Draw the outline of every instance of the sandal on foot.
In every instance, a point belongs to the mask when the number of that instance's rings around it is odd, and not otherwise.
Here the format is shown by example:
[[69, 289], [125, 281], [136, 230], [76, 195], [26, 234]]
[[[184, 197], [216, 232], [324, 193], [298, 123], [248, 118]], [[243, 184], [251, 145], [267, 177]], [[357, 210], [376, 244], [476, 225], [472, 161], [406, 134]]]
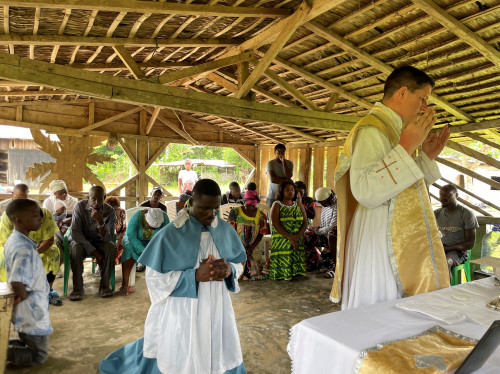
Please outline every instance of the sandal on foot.
[[114, 296], [113, 295], [113, 291], [109, 289], [105, 290], [106, 289], [101, 289], [99, 290], [99, 294], [102, 298], [106, 298]]
[[61, 299], [57, 298], [53, 298], [49, 303], [54, 306], [61, 306], [63, 305], [63, 301]]
[[95, 277], [101, 277], [101, 270], [99, 269], [97, 269], [94, 274]]
[[325, 278], [330, 279], [334, 277], [334, 271], [332, 270], [330, 270], [326, 272], [324, 276]]
[[69, 299], [72, 301], [78, 301], [82, 300], [82, 296], [81, 294], [76, 292], [72, 292], [69, 296]]
[[128, 293], [131, 294], [135, 292], [135, 290], [131, 287], [129, 285], [128, 289]]

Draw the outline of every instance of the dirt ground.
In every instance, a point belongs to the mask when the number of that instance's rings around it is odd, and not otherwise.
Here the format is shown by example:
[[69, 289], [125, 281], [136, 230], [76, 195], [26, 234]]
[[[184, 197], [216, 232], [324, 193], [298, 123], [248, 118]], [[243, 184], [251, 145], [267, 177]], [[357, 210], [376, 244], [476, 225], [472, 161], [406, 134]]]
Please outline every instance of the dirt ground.
[[[50, 337], [49, 359], [41, 366], [28, 369], [7, 369], [6, 374], [54, 373], [63, 374], [76, 374], [97, 373], [100, 361], [116, 349], [141, 337], [145, 320], [150, 303], [143, 273], [137, 273], [135, 293], [125, 297], [119, 296], [117, 291], [112, 298], [102, 299], [97, 295], [99, 279], [91, 275], [90, 263], [86, 263], [84, 278], [86, 295], [82, 301], [72, 302], [63, 297], [64, 305], [59, 307], [50, 306], [50, 315], [54, 331]], [[318, 273], [309, 273], [307, 277], [289, 282], [268, 280], [252, 282], [240, 282], [241, 292], [231, 295], [235, 312], [246, 369], [249, 374], [281, 374], [290, 373], [290, 360], [286, 350], [289, 337], [289, 328], [304, 319], [339, 310], [339, 306], [330, 302], [328, 298], [332, 282]], [[55, 290], [62, 296], [63, 279], [55, 279]], [[121, 281], [121, 267], [116, 266], [117, 290]], [[11, 333], [12, 338], [18, 334]], [[69, 289], [71, 292], [71, 279]]]

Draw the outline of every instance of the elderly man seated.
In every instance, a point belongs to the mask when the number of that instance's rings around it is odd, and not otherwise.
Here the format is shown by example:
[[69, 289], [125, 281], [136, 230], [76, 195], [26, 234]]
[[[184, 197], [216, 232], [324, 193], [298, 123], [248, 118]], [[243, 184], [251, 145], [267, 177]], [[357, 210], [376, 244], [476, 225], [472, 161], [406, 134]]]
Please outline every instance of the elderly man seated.
[[[304, 242], [306, 253], [306, 267], [308, 271], [312, 271], [318, 268], [320, 272], [324, 272], [326, 278], [332, 278], [335, 270], [336, 252], [337, 224], [337, 201], [335, 193], [329, 188], [322, 187], [316, 190], [315, 195], [315, 199], [323, 207], [321, 213], [321, 224], [319, 227], [309, 226], [304, 235]], [[324, 247], [325, 249], [320, 253], [317, 247]]]
[[8, 204], [17, 198], [26, 198], [29, 192], [29, 188], [26, 184], [20, 183], [21, 184], [16, 184], [13, 189], [11, 194], [12, 198], [4, 200], [0, 202], [0, 216], [4, 214], [5, 211]]
[[69, 297], [71, 301], [81, 300], [84, 293], [83, 282], [83, 262], [86, 257], [90, 256], [94, 256], [101, 269], [101, 280], [99, 290], [100, 297], [110, 297], [114, 294], [110, 288], [110, 277], [115, 258], [115, 245], [112, 241], [115, 228], [115, 210], [109, 205], [104, 203], [105, 195], [104, 187], [98, 186], [94, 186], [90, 188], [88, 200], [84, 200], [77, 203], [73, 212], [73, 218], [71, 226], [72, 234], [72, 241], [70, 245], [71, 268], [73, 273], [73, 290]]

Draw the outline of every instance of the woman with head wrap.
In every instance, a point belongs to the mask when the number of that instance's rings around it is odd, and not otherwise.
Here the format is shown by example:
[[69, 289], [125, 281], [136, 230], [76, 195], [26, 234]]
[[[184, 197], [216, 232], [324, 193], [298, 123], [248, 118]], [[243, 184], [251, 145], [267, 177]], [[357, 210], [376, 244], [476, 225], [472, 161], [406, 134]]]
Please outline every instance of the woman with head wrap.
[[259, 203], [260, 199], [256, 191], [246, 191], [244, 197], [244, 206], [233, 208], [229, 214], [228, 218], [228, 222], [234, 227], [244, 246], [247, 254], [247, 258], [242, 275], [242, 279], [247, 280], [254, 280], [265, 279], [262, 275], [262, 269], [259, 263], [262, 257], [262, 253], [256, 253], [255, 249], [262, 239], [263, 235], [268, 234], [269, 230], [266, 216], [263, 211], [255, 206]]
[[135, 212], [132, 216], [127, 226], [126, 232], [123, 238], [123, 251], [121, 260], [122, 264], [122, 285], [120, 289], [120, 295], [125, 296], [134, 292], [133, 288], [129, 286], [129, 279], [131, 271], [137, 260], [144, 250], [146, 246], [153, 237], [159, 230], [169, 223], [168, 215], [159, 208], [152, 208], [148, 210], [140, 210]]
[[[71, 218], [73, 210], [78, 200], [68, 194], [67, 187], [64, 181], [60, 180], [54, 180], [49, 184], [49, 188], [52, 193], [52, 195], [46, 199], [43, 204], [43, 208], [47, 209], [51, 214], [55, 214], [54, 218], [58, 224], [59, 227], [69, 227], [71, 223]], [[58, 216], [57, 212], [61, 207], [61, 203], [63, 203], [65, 207], [66, 218], [58, 220]]]

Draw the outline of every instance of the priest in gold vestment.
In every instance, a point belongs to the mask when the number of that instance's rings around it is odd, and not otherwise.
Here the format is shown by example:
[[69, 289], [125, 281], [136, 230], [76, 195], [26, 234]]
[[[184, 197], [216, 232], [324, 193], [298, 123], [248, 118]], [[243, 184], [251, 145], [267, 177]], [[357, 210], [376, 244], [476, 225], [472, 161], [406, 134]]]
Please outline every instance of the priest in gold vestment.
[[361, 119], [350, 133], [344, 145], [335, 174], [335, 186], [338, 199], [338, 236], [336, 270], [330, 299], [334, 302], [341, 301], [343, 310], [436, 290], [450, 286], [448, 268], [426, 186], [441, 177], [434, 158], [440, 154], [450, 136], [447, 125], [439, 132], [428, 135], [436, 120], [434, 110], [426, 105], [435, 83], [427, 74], [413, 67], [406, 66], [394, 70], [385, 81], [383, 100], [374, 106], [368, 115]]

